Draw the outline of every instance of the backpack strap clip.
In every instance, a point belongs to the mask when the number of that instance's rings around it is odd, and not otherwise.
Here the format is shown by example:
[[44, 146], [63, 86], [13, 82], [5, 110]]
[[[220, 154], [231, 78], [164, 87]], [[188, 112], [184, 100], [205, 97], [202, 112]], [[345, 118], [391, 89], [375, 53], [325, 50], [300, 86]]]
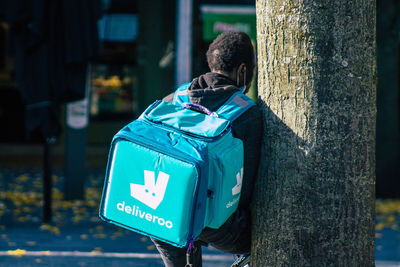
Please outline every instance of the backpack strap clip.
[[186, 255], [186, 263], [185, 267], [193, 267], [192, 260], [193, 262], [193, 251], [194, 245], [193, 236], [192, 236], [189, 242], [189, 244]]

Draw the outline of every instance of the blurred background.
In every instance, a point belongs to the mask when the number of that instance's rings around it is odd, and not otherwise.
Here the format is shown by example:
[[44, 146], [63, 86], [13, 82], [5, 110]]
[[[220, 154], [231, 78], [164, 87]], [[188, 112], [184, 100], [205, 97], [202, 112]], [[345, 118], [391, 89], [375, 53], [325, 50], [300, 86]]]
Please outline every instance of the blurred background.
[[[220, 32], [228, 30], [241, 30], [247, 32], [256, 43], [256, 22], [254, 0], [219, 1], [201, 0], [192, 1], [160, 0], [144, 1], [137, 0], [19, 1], [3, 1], [0, 20], [0, 121], [2, 127], [0, 134], [0, 155], [3, 166], [7, 162], [18, 167], [42, 164], [43, 147], [46, 140], [51, 143], [52, 164], [60, 168], [73, 168], [82, 163], [104, 167], [109, 144], [113, 135], [123, 126], [136, 118], [153, 101], [169, 94], [181, 83], [190, 81], [199, 74], [209, 71], [205, 56], [209, 44]], [[256, 99], [256, 91], [254, 86], [250, 96]], [[75, 162], [69, 166], [68, 160]]]
[[[136, 239], [146, 251], [153, 250], [151, 242], [100, 222], [97, 215], [109, 145], [114, 134], [126, 124], [135, 119], [152, 102], [170, 93], [181, 83], [190, 81], [198, 75], [209, 71], [205, 56], [209, 44], [219, 33], [229, 30], [239, 30], [248, 33], [256, 47], [256, 25], [255, 0], [8, 0], [0, 0], [0, 230], [3, 234], [0, 240], [0, 250], [51, 250], [35, 240], [26, 240], [14, 230], [27, 225], [39, 234], [47, 233], [50, 241], [57, 237], [62, 242], [74, 240], [74, 235], [68, 232], [63, 234], [62, 227], [70, 225], [87, 225], [76, 237], [77, 241], [86, 241], [87, 246], [80, 249], [90, 251], [126, 251], [109, 244], [118, 238]], [[394, 231], [399, 236], [398, 222], [400, 211], [400, 203], [392, 199], [400, 198], [400, 93], [399, 85], [400, 57], [400, 0], [377, 1], [377, 92], [376, 189], [378, 205], [377, 239], [383, 236], [383, 231]], [[248, 94], [253, 100], [257, 98], [256, 81]], [[386, 246], [378, 240], [378, 253]], [[395, 249], [400, 256], [400, 245], [396, 242]]]

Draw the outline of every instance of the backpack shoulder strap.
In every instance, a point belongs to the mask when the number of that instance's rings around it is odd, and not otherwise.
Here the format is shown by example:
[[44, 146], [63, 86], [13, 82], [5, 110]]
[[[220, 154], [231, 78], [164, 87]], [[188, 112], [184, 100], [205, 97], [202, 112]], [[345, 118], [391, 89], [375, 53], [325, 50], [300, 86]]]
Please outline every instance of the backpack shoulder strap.
[[[256, 105], [253, 100], [252, 100], [241, 92], [239, 91], [231, 96], [216, 112], [219, 116], [228, 120], [232, 122], [236, 119], [251, 107]], [[191, 83], [181, 84], [175, 92], [173, 100], [173, 104], [184, 107], [186, 103], [191, 103], [187, 90]]]
[[251, 107], [256, 105], [253, 100], [252, 100], [241, 92], [240, 91], [233, 94], [216, 112], [219, 116], [224, 118], [232, 122], [236, 119]]
[[191, 83], [190, 82], [188, 83], [182, 84], [182, 85], [178, 87], [178, 88], [175, 92], [173, 100], [173, 104], [181, 106], [183, 106], [184, 103], [190, 103], [190, 99], [187, 90]]

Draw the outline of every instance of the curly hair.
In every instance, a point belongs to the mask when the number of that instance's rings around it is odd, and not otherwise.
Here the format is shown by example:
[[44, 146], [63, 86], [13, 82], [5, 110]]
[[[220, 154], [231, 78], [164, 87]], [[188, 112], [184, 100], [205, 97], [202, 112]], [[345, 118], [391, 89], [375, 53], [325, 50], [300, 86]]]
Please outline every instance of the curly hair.
[[226, 72], [231, 72], [234, 68], [238, 67], [241, 63], [245, 63], [248, 70], [252, 71], [254, 67], [254, 49], [250, 39], [248, 35], [243, 32], [239, 32], [229, 31], [221, 34], [211, 43], [208, 50], [206, 54], [208, 64], [211, 70], [221, 71]]

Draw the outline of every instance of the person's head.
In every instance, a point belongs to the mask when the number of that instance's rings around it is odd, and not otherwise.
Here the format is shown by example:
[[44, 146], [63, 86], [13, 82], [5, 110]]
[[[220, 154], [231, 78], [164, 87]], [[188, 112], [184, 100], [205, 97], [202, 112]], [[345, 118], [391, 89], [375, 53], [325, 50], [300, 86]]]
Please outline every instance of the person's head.
[[248, 35], [243, 32], [224, 32], [217, 37], [210, 45], [206, 54], [207, 58], [207, 61], [211, 71], [223, 74], [229, 77], [236, 82], [238, 87], [245, 85], [249, 89], [253, 78], [255, 66], [255, 58], [254, 49]]

